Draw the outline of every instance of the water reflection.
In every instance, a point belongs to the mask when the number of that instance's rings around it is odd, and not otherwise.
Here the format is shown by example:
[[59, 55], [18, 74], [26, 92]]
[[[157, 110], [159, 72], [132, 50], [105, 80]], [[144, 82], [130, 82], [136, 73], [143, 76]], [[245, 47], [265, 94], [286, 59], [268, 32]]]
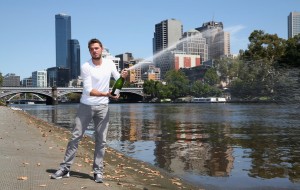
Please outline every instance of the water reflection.
[[[248, 104], [244, 105], [226, 104], [110, 104], [110, 128], [108, 133], [109, 145], [128, 155], [148, 162], [167, 171], [180, 176], [196, 184], [203, 185], [209, 189], [230, 189], [263, 187], [270, 188], [284, 188], [295, 189], [300, 188], [300, 143], [299, 108], [295, 105], [254, 105]], [[66, 127], [71, 127], [76, 113], [77, 105], [60, 105], [51, 107], [26, 107], [30, 113], [53, 123]]]

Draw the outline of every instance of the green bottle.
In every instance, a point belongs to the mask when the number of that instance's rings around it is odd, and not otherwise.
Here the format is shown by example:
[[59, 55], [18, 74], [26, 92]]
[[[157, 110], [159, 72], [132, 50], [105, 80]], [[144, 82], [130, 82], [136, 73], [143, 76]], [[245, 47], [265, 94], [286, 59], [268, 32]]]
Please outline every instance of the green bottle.
[[119, 95], [120, 91], [122, 88], [125, 81], [126, 80], [122, 77], [120, 77], [115, 83], [112, 89], [111, 95], [112, 94], [114, 96]]

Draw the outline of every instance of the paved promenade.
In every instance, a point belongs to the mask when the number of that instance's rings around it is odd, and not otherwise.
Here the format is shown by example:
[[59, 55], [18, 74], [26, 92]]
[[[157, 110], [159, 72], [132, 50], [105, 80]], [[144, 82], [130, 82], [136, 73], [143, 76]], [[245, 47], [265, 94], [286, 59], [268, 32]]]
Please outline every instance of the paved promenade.
[[71, 168], [71, 177], [58, 180], [50, 179], [50, 174], [56, 171], [60, 162], [62, 161], [67, 142], [70, 136], [70, 132], [66, 130], [49, 124], [31, 116], [22, 111], [14, 110], [8, 107], [0, 106], [0, 190], [29, 190], [42, 189], [61, 190], [100, 189], [104, 190], [131, 189], [153, 190], [166, 189], [174, 190], [179, 189], [188, 189], [192, 190], [201, 188], [196, 188], [180, 180], [154, 168], [145, 163], [127, 157], [110, 148], [107, 149], [105, 157], [105, 164], [104, 183], [98, 184], [93, 181], [92, 166], [91, 167], [94, 143], [89, 137], [85, 137], [80, 145], [79, 150], [74, 163]]

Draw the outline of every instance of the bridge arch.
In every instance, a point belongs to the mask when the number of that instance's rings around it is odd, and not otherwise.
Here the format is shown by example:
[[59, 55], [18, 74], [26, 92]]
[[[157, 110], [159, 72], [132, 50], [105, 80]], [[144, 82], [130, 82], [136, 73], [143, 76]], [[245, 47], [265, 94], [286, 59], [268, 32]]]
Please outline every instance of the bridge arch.
[[[35, 93], [31, 93], [31, 94], [39, 99], [39, 100], [44, 101], [44, 99], [37, 94]], [[7, 100], [8, 101], [10, 101], [11, 100], [19, 94], [22, 93], [23, 93], [25, 92], [20, 92], [20, 93], [16, 93]], [[27, 92], [26, 93], [30, 93], [28, 92]]]
[[[2, 98], [13, 94], [24, 93], [30, 93], [45, 96], [47, 104], [57, 104], [57, 98], [64, 95], [71, 93], [82, 93], [83, 88], [63, 87], [47, 87], [43, 88], [33, 87], [1, 87], [0, 90], [0, 98]], [[121, 96], [125, 96], [129, 97], [129, 94], [133, 100], [134, 99], [142, 100], [144, 96], [142, 88], [123, 88], [121, 91]]]

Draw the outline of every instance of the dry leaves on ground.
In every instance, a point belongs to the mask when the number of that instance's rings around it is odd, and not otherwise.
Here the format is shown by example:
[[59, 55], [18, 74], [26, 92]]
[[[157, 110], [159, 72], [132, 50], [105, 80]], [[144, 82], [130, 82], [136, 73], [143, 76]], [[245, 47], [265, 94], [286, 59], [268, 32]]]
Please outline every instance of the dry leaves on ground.
[[26, 176], [21, 176], [16, 179], [20, 180], [28, 180], [28, 177]]

